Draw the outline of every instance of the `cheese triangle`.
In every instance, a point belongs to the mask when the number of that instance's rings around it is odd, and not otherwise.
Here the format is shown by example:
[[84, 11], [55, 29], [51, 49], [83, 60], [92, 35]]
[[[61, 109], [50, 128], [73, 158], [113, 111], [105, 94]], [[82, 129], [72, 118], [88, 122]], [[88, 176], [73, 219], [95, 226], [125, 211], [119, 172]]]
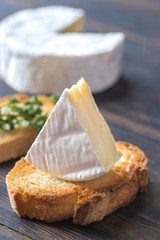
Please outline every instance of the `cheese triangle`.
[[88, 85], [83, 78], [76, 83], [78, 84], [72, 86], [71, 89], [65, 89], [47, 121], [25, 157], [26, 160], [36, 167], [40, 169], [48, 172], [54, 176], [63, 179], [76, 181], [89, 180], [101, 176], [110, 170], [113, 165], [122, 155], [116, 148], [114, 139], [107, 124], [98, 109], [92, 96]]

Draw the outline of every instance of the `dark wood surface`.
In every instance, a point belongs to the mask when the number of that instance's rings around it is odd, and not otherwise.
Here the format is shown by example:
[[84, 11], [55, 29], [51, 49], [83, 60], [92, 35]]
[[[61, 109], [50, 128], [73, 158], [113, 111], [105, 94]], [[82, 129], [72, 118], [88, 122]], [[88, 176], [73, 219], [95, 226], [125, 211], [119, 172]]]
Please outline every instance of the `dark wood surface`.
[[[95, 96], [95, 99], [101, 111], [108, 123], [116, 139], [119, 140], [129, 141], [143, 149], [149, 159], [149, 184], [146, 194], [139, 194], [136, 200], [127, 207], [121, 209], [109, 216], [105, 217], [103, 221], [91, 224], [85, 227], [77, 226], [73, 225], [71, 220], [61, 222], [53, 224], [47, 224], [35, 220], [23, 219], [19, 218], [12, 210], [10, 205], [5, 183], [5, 176], [14, 165], [15, 159], [0, 165], [0, 239], [72, 239], [97, 239], [95, 240], [104, 239], [143, 239], [148, 240], [153, 239], [160, 240], [160, 1], [158, 0], [86, 0], [77, 1], [71, 0], [58, 0], [54, 1], [48, 0], [0, 0], [0, 19], [18, 10], [30, 7], [36, 7], [54, 4], [59, 4], [83, 8], [86, 12], [86, 30], [94, 32], [123, 31], [126, 35], [123, 63], [122, 75], [118, 83], [111, 89]], [[0, 96], [6, 95], [15, 92], [0, 81]]]

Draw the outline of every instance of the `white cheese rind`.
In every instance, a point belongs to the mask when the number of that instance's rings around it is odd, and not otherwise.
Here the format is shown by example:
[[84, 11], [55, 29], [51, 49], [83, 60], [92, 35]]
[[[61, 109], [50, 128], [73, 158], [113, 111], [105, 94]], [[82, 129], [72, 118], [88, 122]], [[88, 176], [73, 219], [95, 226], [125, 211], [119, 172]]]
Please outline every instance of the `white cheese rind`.
[[70, 89], [65, 89], [63, 93], [44, 126], [28, 152], [25, 158], [29, 163], [42, 170], [48, 172], [55, 177], [56, 177], [68, 180], [77, 181], [89, 180], [103, 175], [110, 170], [114, 164], [122, 155], [116, 148], [114, 139], [107, 124], [98, 109], [92, 96], [89, 87], [83, 78], [79, 82]]
[[121, 65], [122, 51], [124, 39], [124, 35], [121, 33], [97, 34], [89, 33], [80, 34], [76, 33], [57, 34], [61, 32], [82, 32], [83, 26], [84, 11], [81, 9], [76, 9], [60, 6], [50, 6], [37, 9], [27, 9], [14, 14], [1, 21], [0, 26], [0, 77], [10, 86], [17, 91], [26, 92], [33, 94], [49, 94], [63, 91], [66, 87], [70, 88], [75, 83], [75, 79], [79, 79], [83, 75], [87, 80], [93, 93], [98, 93], [112, 86], [119, 78], [121, 71]]
[[[14, 81], [17, 82], [16, 87], [18, 84], [19, 88], [15, 87], [16, 90], [20, 91], [21, 86], [23, 77], [26, 81], [25, 75], [27, 71], [31, 71], [31, 73], [26, 75], [32, 77], [27, 80], [29, 81], [33, 81], [32, 69], [34, 69], [35, 67], [33, 63], [33, 68], [29, 66], [34, 60], [33, 56], [37, 49], [43, 49], [43, 45], [45, 41], [53, 42], [54, 38], [54, 34], [58, 33], [69, 32], [83, 32], [84, 16], [85, 15], [83, 10], [69, 7], [65, 6], [61, 6], [53, 5], [55, 6], [50, 6], [32, 9], [26, 9], [12, 14], [4, 19], [0, 23], [0, 75], [10, 86], [14, 88]], [[28, 51], [25, 55], [25, 49], [31, 46], [31, 55]], [[20, 55], [19, 48], [23, 47]], [[27, 86], [26, 91], [30, 92], [29, 91], [29, 86]], [[22, 61], [27, 59], [30, 61]], [[23, 73], [24, 69], [26, 72]], [[46, 52], [43, 53], [46, 55]], [[29, 65], [28, 67], [27, 62]]]
[[35, 94], [41, 93], [45, 94], [49, 94], [58, 92], [62, 92], [64, 88], [68, 87], [69, 88], [75, 83], [75, 79], [81, 78], [83, 72], [83, 75], [87, 80], [93, 93], [98, 93], [112, 86], [119, 78], [121, 71], [121, 63], [124, 35], [120, 33], [100, 34], [81, 34], [69, 33], [71, 34], [59, 35], [55, 35], [53, 40], [54, 48], [50, 48], [52, 44], [50, 40], [45, 44], [42, 44], [43, 48], [31, 49], [24, 46], [19, 46], [19, 49], [14, 50], [15, 43], [11, 41], [7, 47], [5, 52], [3, 55], [3, 59], [4, 63], [1, 67], [1, 75], [7, 84], [15, 89], [15, 90]]
[[[10, 15], [4, 19], [0, 22], [0, 27], [2, 31], [1, 36], [3, 39], [8, 37], [17, 39], [17, 41], [28, 43], [32, 44], [41, 38], [45, 36], [51, 36], [52, 33], [71, 32], [79, 32], [83, 31], [83, 25], [84, 11], [81, 9], [68, 7], [66, 6], [62, 6], [52, 5], [54, 6], [49, 6], [31, 9], [27, 9], [16, 12]], [[38, 39], [32, 38], [28, 39], [28, 36], [34, 36]], [[74, 26], [75, 23], [79, 25]]]
[[84, 180], [88, 180], [105, 174], [105, 169], [103, 165], [99, 160], [84, 126], [83, 126], [78, 117], [75, 109], [70, 102], [68, 94], [64, 92], [61, 97], [47, 121], [45, 125], [36, 139], [31, 148], [26, 155], [25, 159], [33, 165], [38, 168], [48, 172], [54, 176], [64, 179], [77, 181]]

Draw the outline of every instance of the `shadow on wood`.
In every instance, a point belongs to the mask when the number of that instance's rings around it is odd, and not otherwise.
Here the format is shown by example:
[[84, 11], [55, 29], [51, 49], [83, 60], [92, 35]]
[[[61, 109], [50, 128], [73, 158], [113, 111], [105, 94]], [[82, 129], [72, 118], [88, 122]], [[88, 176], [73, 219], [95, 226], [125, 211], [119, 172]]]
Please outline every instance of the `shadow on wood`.
[[125, 78], [126, 77], [122, 75], [115, 85], [108, 89], [98, 94], [94, 94], [94, 98], [95, 97], [97, 101], [105, 99], [105, 101], [118, 101], [118, 99], [127, 97], [129, 95], [132, 88], [131, 82]]

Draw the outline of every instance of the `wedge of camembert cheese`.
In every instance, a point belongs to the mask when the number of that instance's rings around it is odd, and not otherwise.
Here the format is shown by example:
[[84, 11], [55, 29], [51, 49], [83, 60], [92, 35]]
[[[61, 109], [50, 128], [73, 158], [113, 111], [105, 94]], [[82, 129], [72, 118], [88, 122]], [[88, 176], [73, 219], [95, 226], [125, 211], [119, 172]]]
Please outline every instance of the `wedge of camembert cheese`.
[[83, 78], [78, 81], [78, 83], [69, 89], [65, 89], [56, 105], [44, 126], [28, 152], [25, 158], [31, 164], [40, 169], [48, 172], [56, 177], [68, 180], [79, 181], [88, 180], [99, 177], [109, 171], [117, 160], [119, 160], [122, 155], [116, 148], [114, 139], [107, 124], [99, 111], [93, 98], [89, 86]]

